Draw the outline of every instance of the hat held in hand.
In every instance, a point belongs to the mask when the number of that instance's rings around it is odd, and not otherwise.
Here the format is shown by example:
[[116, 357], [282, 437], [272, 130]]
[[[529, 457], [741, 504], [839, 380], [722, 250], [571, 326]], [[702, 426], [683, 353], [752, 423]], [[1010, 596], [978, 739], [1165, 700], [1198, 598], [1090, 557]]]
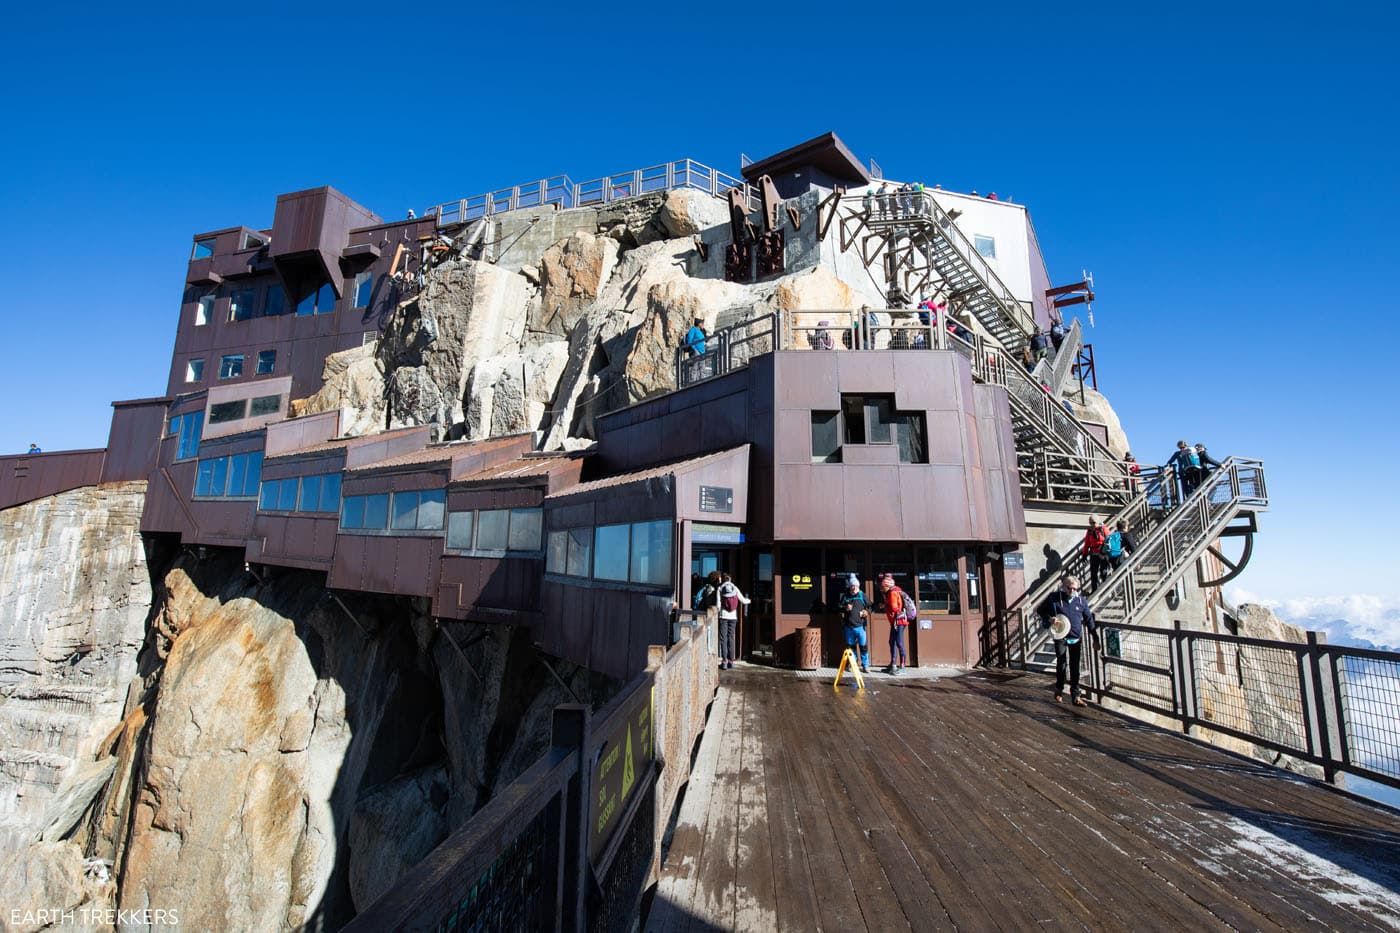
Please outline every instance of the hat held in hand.
[[1054, 640], [1063, 640], [1071, 632], [1071, 622], [1069, 618], [1063, 614], [1056, 614], [1052, 620], [1050, 626], [1050, 631]]

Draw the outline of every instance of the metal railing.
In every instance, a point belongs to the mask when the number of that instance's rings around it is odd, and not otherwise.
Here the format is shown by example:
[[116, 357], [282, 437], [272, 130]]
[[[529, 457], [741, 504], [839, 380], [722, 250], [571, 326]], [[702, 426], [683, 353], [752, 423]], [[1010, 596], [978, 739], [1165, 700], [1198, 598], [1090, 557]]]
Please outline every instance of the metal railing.
[[679, 641], [670, 647], [652, 646], [647, 669], [596, 714], [577, 704], [555, 708], [550, 750], [350, 923], [345, 930], [625, 930], [636, 917], [643, 891], [658, 871], [662, 839], [718, 681], [718, 666], [712, 646], [713, 619], [683, 624]]
[[1098, 650], [1089, 653], [1089, 688], [1100, 697], [1178, 720], [1187, 733], [1198, 727], [1237, 738], [1322, 767], [1329, 782], [1343, 772], [1400, 788], [1400, 653], [1326, 645], [1308, 631], [1306, 643], [1267, 640], [1186, 629], [1178, 620], [1171, 629], [1102, 622], [1094, 640]]
[[559, 210], [604, 204], [645, 194], [685, 188], [702, 191], [718, 197], [726, 196], [732, 188], [742, 190], [751, 209], [755, 201], [754, 189], [744, 181], [690, 159], [683, 159], [575, 183], [568, 175], [559, 175], [438, 204], [428, 209], [427, 214], [438, 218], [439, 226], [450, 226], [469, 222], [484, 216], [493, 216], [522, 209], [552, 206]]

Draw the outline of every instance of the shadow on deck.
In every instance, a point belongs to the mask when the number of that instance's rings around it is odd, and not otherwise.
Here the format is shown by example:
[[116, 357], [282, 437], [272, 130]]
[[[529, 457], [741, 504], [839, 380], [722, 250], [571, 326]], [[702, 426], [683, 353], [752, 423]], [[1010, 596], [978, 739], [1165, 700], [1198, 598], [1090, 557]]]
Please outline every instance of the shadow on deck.
[[1101, 710], [1055, 705], [1045, 680], [1036, 676], [973, 673], [935, 681], [870, 683], [866, 693], [777, 672], [734, 671], [723, 676], [647, 922], [647, 930], [851, 930], [1032, 928], [1097, 929], [1189, 928], [1382, 930], [1400, 928], [1400, 821], [1394, 813], [1297, 776]]

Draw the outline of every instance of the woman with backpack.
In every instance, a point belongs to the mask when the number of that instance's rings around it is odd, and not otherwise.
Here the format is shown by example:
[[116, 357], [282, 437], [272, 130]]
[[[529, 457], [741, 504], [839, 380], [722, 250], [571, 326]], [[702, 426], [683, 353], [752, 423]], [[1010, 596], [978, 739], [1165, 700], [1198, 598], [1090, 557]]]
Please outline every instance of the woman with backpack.
[[739, 605], [749, 605], [751, 600], [743, 594], [733, 582], [729, 574], [724, 572], [721, 577], [718, 593], [719, 603], [721, 669], [732, 669], [737, 654], [735, 646]]
[[906, 636], [911, 612], [915, 612], [913, 599], [895, 584], [892, 575], [886, 574], [881, 577], [880, 585], [884, 596], [885, 611], [890, 627], [889, 641], [891, 660], [885, 672], [895, 676], [907, 665]]

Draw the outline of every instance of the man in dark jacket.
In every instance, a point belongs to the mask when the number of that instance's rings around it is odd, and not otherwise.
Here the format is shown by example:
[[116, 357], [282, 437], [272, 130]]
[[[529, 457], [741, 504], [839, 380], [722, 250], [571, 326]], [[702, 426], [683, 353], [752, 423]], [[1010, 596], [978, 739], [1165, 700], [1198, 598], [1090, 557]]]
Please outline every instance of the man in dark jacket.
[[1061, 588], [1050, 595], [1039, 607], [1038, 612], [1042, 625], [1048, 628], [1056, 615], [1064, 615], [1069, 621], [1069, 629], [1062, 638], [1055, 638], [1056, 672], [1055, 701], [1063, 703], [1063, 693], [1068, 673], [1072, 703], [1077, 706], [1086, 706], [1085, 701], [1080, 696], [1079, 686], [1083, 639], [1095, 630], [1094, 615], [1083, 596], [1078, 592], [1078, 579], [1067, 574], [1061, 581]]

